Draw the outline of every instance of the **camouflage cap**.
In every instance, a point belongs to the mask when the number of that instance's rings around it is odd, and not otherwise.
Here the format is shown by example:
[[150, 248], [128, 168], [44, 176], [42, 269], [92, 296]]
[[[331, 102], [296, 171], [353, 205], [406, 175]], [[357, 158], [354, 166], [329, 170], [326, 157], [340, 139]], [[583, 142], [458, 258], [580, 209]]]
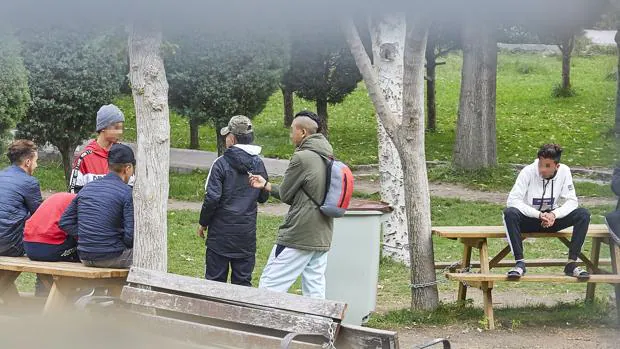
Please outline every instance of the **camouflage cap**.
[[240, 135], [249, 134], [253, 132], [253, 128], [251, 120], [247, 117], [242, 115], [238, 115], [232, 117], [229, 122], [227, 127], [222, 128], [220, 132], [221, 136], [225, 136], [231, 133], [234, 135]]

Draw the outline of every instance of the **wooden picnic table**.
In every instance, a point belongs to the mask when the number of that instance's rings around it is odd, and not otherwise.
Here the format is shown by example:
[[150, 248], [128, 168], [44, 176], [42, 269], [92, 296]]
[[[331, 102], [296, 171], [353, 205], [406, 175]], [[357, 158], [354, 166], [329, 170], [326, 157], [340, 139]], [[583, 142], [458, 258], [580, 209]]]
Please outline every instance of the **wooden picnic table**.
[[32, 261], [26, 257], [0, 257], [0, 297], [3, 303], [14, 303], [19, 301], [20, 295], [15, 284], [15, 280], [23, 272], [27, 272], [53, 276], [53, 283], [44, 307], [44, 313], [63, 309], [67, 306], [71, 297], [77, 289], [106, 288], [111, 296], [119, 296], [128, 274], [128, 269], [95, 268], [85, 266], [80, 263], [60, 262], [42, 262]]
[[[588, 230], [587, 237], [592, 239], [591, 256], [587, 257], [582, 252], [579, 257], [588, 270], [592, 274], [589, 280], [581, 280], [561, 274], [541, 275], [526, 275], [519, 278], [509, 278], [504, 274], [494, 274], [489, 271], [494, 268], [507, 265], [502, 260], [512, 252], [508, 244], [492, 258], [489, 258], [488, 239], [500, 239], [507, 238], [504, 226], [472, 226], [450, 227], [433, 227], [433, 234], [438, 237], [461, 241], [463, 245], [463, 255], [460, 266], [463, 270], [459, 273], [451, 272], [445, 274], [448, 279], [459, 281], [458, 300], [465, 301], [468, 286], [480, 288], [483, 292], [484, 311], [489, 323], [489, 329], [494, 329], [494, 318], [492, 304], [492, 295], [493, 283], [501, 281], [542, 282], [554, 282], [569, 283], [582, 282], [587, 284], [586, 300], [590, 301], [594, 299], [596, 283], [614, 283], [619, 322], [620, 320], [620, 249], [617, 245], [610, 241], [608, 228], [601, 224], [591, 224]], [[523, 239], [530, 238], [556, 238], [569, 248], [572, 229], [566, 229], [556, 233], [542, 232], [526, 233], [522, 234]], [[608, 262], [611, 266], [611, 271], [601, 269], [600, 251], [602, 243], [609, 245], [611, 258]], [[472, 252], [474, 248], [479, 250], [480, 259], [478, 265], [481, 273], [472, 273], [468, 271], [472, 268]], [[539, 267], [557, 266], [557, 260], [533, 260], [533, 264]], [[530, 265], [527, 259], [525, 265]]]

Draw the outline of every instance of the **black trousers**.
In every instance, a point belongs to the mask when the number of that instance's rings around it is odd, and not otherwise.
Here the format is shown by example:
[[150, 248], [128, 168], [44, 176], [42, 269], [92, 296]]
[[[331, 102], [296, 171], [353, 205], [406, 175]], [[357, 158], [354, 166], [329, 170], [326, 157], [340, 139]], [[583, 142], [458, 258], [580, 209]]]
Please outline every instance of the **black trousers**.
[[220, 255], [208, 249], [206, 251], [206, 262], [205, 279], [220, 282], [227, 282], [230, 269], [231, 271], [231, 283], [244, 286], [251, 286], [252, 274], [255, 264], [255, 255], [243, 258], [232, 258]]
[[509, 207], [504, 210], [504, 221], [511, 247], [515, 260], [524, 259], [521, 233], [536, 232], [557, 232], [572, 226], [573, 228], [568, 257], [572, 260], [577, 260], [578, 257], [585, 240], [590, 221], [590, 212], [584, 208], [577, 208], [568, 215], [560, 219], [556, 219], [553, 226], [547, 228], [543, 228], [539, 219], [526, 216], [517, 209], [513, 207]]
[[24, 242], [24, 246], [27, 256], [33, 261], [56, 262], [62, 261], [71, 262], [79, 262], [77, 250], [77, 241], [71, 236], [67, 236], [66, 240], [62, 244], [56, 245], [42, 243], [28, 242]]

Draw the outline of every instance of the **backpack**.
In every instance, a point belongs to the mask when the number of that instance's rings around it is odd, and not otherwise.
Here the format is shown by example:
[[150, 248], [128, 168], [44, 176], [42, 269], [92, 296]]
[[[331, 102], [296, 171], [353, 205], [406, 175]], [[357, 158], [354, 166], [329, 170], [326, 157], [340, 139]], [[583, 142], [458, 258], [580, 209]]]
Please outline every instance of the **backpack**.
[[327, 157], [315, 152], [318, 155], [327, 162], [326, 171], [326, 190], [323, 201], [320, 203], [311, 196], [302, 186], [302, 190], [319, 208], [322, 214], [328, 217], [337, 218], [343, 217], [350, 204], [354, 188], [354, 178], [352, 172], [348, 166], [342, 162], [334, 159], [333, 157]]
[[612, 212], [605, 215], [605, 223], [609, 230], [611, 239], [617, 244], [620, 245], [620, 200], [619, 200], [615, 211]]

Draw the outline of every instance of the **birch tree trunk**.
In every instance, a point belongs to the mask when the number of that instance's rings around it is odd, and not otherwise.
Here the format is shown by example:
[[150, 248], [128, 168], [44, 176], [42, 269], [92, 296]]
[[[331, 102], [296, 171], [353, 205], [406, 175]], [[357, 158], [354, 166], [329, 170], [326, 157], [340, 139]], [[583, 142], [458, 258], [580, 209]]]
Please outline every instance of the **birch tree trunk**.
[[[617, 29], [617, 32], [614, 38], [616, 43], [617, 49], [618, 60], [617, 61], [617, 80], [616, 78], [617, 84], [616, 98], [615, 119], [615, 131], [616, 137], [620, 138], [620, 25]], [[618, 147], [620, 151], [620, 144], [617, 144]], [[617, 140], [617, 143], [620, 143], [620, 141]]]
[[398, 150], [402, 162], [405, 188], [405, 194], [411, 269], [412, 293], [412, 310], [428, 310], [436, 308], [438, 304], [438, 295], [435, 279], [430, 213], [430, 199], [425, 161], [424, 148], [424, 58], [429, 23], [422, 20], [422, 14], [411, 21], [407, 21], [407, 31], [404, 50], [403, 86], [399, 91], [403, 98], [403, 108], [402, 117], [393, 113], [387, 102], [388, 98], [382, 91], [377, 72], [373, 70], [354, 23], [350, 18], [344, 21], [343, 28], [352, 53], [363, 77], [369, 94], [386, 132]]
[[496, 123], [496, 84], [497, 62], [497, 46], [494, 34], [495, 29], [490, 23], [470, 17], [465, 20], [462, 36], [463, 58], [462, 77], [454, 154], [454, 163], [457, 168], [472, 170], [497, 166]]
[[160, 29], [156, 26], [144, 23], [135, 23], [130, 30], [129, 40], [130, 78], [136, 114], [137, 132], [137, 151], [136, 182], [133, 190], [135, 219], [134, 266], [167, 272], [167, 205], [169, 186], [169, 168], [170, 134], [168, 99], [168, 85], [165, 73], [164, 64], [161, 54], [162, 36]]
[[[408, 235], [403, 174], [401, 163], [397, 150], [382, 124], [381, 119], [377, 114], [378, 132], [378, 150], [381, 196], [382, 200], [392, 206], [394, 210], [390, 215], [385, 215], [383, 219], [383, 254], [405, 263], [409, 263]], [[394, 13], [379, 17], [371, 23], [370, 28], [372, 43], [374, 69], [378, 77], [379, 87], [386, 100], [388, 106], [391, 111], [398, 119], [402, 119], [402, 93], [404, 66], [404, 54], [406, 23], [404, 14]]]

